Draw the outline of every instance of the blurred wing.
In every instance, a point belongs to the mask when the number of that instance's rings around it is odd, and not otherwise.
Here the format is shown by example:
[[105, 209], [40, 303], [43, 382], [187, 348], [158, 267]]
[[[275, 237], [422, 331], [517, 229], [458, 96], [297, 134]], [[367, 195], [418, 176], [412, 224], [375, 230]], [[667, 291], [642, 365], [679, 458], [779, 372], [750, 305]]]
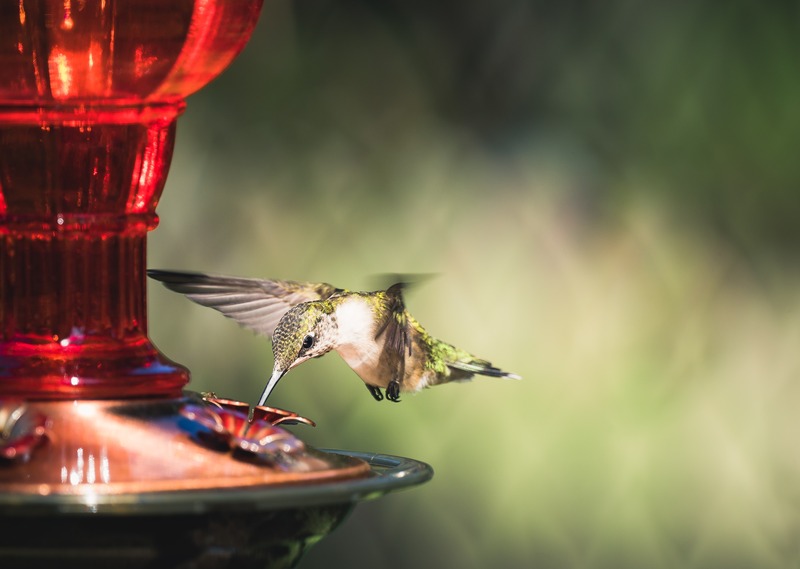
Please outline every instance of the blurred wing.
[[325, 283], [304, 283], [292, 281], [270, 280], [209, 275], [201, 273], [158, 270], [148, 270], [148, 276], [163, 283], [170, 290], [181, 293], [198, 304], [215, 309], [244, 327], [271, 338], [280, 318], [293, 306], [305, 302], [325, 299], [342, 290]]
[[439, 275], [435, 273], [380, 273], [369, 276], [369, 284], [372, 290], [390, 290], [392, 286], [400, 287], [402, 291], [407, 291], [436, 278]]

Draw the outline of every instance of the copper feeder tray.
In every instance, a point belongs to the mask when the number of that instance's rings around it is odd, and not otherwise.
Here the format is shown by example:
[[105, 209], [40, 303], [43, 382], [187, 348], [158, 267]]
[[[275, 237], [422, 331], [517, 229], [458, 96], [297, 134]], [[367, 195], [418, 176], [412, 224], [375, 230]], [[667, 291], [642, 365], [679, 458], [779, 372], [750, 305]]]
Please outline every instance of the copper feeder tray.
[[3, 566], [25, 567], [57, 562], [60, 569], [99, 564], [137, 568], [294, 567], [306, 549], [337, 526], [357, 502], [425, 482], [433, 476], [431, 466], [414, 460], [384, 455], [312, 449], [278, 426], [257, 425], [260, 447], [246, 436], [228, 436], [241, 421], [223, 417], [222, 427], [211, 426], [201, 410], [214, 408], [193, 395], [178, 399], [43, 402], [20, 402], [25, 413], [18, 413], [16, 440], [25, 441], [16, 457], [8, 453], [0, 462], [0, 560]]

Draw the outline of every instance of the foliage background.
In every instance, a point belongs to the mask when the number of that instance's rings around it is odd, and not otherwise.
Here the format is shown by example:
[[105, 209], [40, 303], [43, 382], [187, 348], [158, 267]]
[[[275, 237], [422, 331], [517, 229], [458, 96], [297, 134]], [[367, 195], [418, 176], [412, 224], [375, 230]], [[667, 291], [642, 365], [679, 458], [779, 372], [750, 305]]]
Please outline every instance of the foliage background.
[[[361, 505], [340, 529], [312, 549], [300, 567], [614, 567], [797, 567], [800, 563], [800, 456], [797, 452], [800, 355], [799, 233], [800, 11], [796, 3], [659, 3], [568, 1], [268, 0], [250, 46], [219, 80], [193, 97], [181, 122], [171, 174], [159, 210], [163, 222], [149, 239], [149, 266], [327, 282], [367, 290], [383, 272], [436, 273], [438, 277], [409, 292], [408, 306], [432, 333], [524, 376], [520, 382], [485, 379], [432, 389], [397, 404], [375, 403], [357, 378], [335, 354], [307, 364], [283, 380], [271, 402], [315, 419], [320, 427], [297, 432], [313, 445], [412, 456], [433, 464], [437, 476], [425, 486]], [[271, 368], [270, 346], [221, 317], [150, 284], [150, 334], [164, 352], [193, 369], [191, 388], [246, 400], [257, 398]]]

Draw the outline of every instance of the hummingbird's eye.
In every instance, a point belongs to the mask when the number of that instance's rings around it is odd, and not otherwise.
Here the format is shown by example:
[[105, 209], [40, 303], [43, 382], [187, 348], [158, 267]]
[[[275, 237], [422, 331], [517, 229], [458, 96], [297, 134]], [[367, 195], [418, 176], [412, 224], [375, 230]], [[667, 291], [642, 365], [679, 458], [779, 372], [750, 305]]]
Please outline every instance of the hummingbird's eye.
[[309, 334], [305, 336], [303, 340], [302, 347], [303, 350], [307, 350], [311, 348], [313, 346], [314, 342], [314, 336]]

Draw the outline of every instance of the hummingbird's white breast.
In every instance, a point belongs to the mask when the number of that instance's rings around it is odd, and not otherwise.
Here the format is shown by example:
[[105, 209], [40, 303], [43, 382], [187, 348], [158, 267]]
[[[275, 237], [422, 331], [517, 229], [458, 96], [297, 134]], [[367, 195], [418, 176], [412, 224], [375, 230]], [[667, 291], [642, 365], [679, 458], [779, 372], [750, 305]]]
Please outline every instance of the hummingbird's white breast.
[[335, 309], [338, 331], [338, 341], [334, 348], [346, 362], [361, 378], [367, 384], [381, 387], [385, 387], [391, 378], [381, 377], [379, 366], [379, 362], [385, 341], [383, 337], [376, 341], [375, 335], [376, 331], [375, 317], [369, 302], [361, 296], [353, 295], [339, 304]]

